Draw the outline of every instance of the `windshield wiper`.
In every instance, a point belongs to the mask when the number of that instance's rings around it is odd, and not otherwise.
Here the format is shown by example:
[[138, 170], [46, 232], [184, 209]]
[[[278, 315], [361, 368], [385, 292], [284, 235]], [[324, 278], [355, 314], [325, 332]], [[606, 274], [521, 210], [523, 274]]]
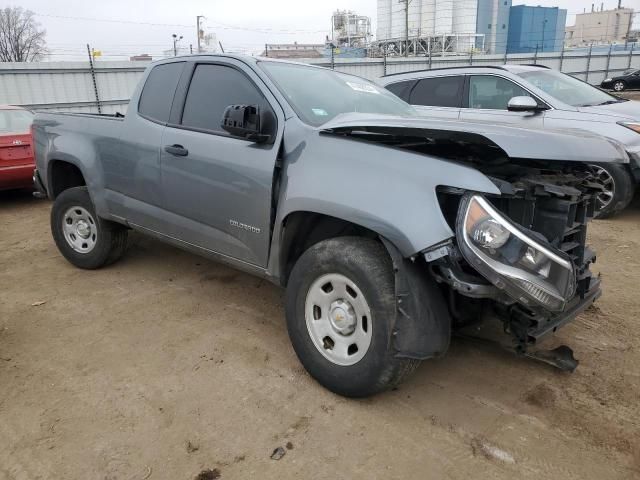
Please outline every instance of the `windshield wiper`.
[[619, 103], [626, 101], [628, 100], [626, 99], [616, 99], [614, 100], [609, 100], [598, 104], [595, 106], [601, 106]]
[[613, 104], [623, 102], [628, 100], [624, 99], [617, 99], [615, 100], [610, 100], [600, 103], [590, 103], [578, 105], [576, 106], [580, 107], [586, 107], [601, 106]]

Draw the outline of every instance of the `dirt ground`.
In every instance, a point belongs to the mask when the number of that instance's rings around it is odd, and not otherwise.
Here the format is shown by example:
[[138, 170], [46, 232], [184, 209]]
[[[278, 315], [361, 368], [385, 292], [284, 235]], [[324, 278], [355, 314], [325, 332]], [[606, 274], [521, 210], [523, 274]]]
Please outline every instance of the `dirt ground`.
[[[571, 375], [488, 346], [456, 339], [445, 359], [426, 362], [399, 389], [365, 400], [350, 400], [336, 396], [316, 384], [301, 367], [288, 340], [283, 319], [282, 291], [265, 282], [135, 234], [125, 259], [100, 271], [81, 271], [68, 264], [57, 251], [48, 230], [50, 203], [17, 194], [0, 194], [0, 479], [192, 479], [202, 472], [201, 478], [426, 479], [513, 478], [558, 479], [640, 479], [640, 258], [640, 200], [616, 219], [593, 222], [590, 241], [600, 254], [595, 268], [603, 274], [605, 292], [598, 304], [564, 329], [549, 343], [571, 345], [581, 364]], [[269, 458], [279, 446], [285, 454], [279, 461]]]

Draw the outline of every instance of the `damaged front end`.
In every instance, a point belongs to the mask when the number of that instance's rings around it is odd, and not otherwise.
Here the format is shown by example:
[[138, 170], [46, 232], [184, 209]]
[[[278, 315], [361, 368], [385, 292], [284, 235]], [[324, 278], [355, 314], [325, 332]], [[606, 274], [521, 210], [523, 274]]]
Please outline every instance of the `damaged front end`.
[[[449, 309], [458, 332], [472, 336], [495, 340], [521, 354], [531, 354], [531, 349], [545, 336], [572, 320], [600, 296], [600, 280], [592, 275], [589, 267], [595, 260], [595, 255], [586, 245], [586, 224], [593, 216], [598, 188], [580, 165], [552, 170], [521, 166], [519, 175], [494, 180], [501, 190], [501, 196], [487, 196], [445, 188], [438, 192], [443, 211], [456, 233], [456, 243], [449, 246], [448, 254], [428, 262], [434, 277], [442, 284], [448, 286]], [[562, 349], [557, 360], [547, 355], [540, 359], [572, 371], [576, 364]]]
[[[454, 236], [411, 257], [410, 261], [430, 270], [447, 299], [453, 330], [460, 334], [496, 341], [519, 354], [535, 357], [566, 370], [573, 370], [577, 364], [567, 346], [548, 352], [536, 349], [540, 340], [572, 320], [600, 296], [600, 279], [591, 275], [590, 266], [597, 258], [586, 245], [587, 222], [594, 216], [596, 196], [603, 191], [585, 165], [589, 163], [629, 163], [628, 155], [620, 144], [595, 134], [573, 130], [541, 130], [458, 121], [394, 118], [369, 118], [361, 113], [335, 119], [323, 127], [323, 133], [405, 150], [448, 161], [475, 169], [492, 181], [499, 193], [491, 194], [460, 187], [456, 178], [436, 190], [441, 212]], [[400, 355], [421, 358], [441, 354], [446, 345], [420, 327], [420, 306], [414, 305], [412, 309], [400, 308], [400, 299], [412, 299], [411, 288], [396, 293], [400, 316], [395, 345]], [[402, 264], [394, 257], [397, 285], [403, 275], [411, 278], [409, 270], [397, 269]], [[435, 325], [435, 320], [427, 318], [426, 323]]]

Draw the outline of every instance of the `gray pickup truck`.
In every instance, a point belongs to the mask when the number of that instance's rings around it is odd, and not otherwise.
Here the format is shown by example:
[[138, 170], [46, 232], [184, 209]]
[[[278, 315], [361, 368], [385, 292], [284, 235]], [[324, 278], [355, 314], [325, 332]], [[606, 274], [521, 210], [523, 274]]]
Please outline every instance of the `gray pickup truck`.
[[536, 355], [572, 370], [576, 366], [572, 356], [550, 354], [536, 346], [540, 339], [573, 319], [600, 295], [599, 279], [589, 272], [595, 254], [585, 245], [587, 220], [592, 216], [598, 188], [584, 164], [595, 161], [629, 162], [621, 145], [594, 134], [433, 120], [416, 115], [413, 108], [386, 90], [362, 78], [302, 64], [229, 55], [176, 57], [151, 64], [133, 95], [126, 116], [39, 112], [34, 123], [37, 186], [52, 200], [51, 233], [62, 255], [78, 268], [93, 269], [110, 264], [124, 254], [130, 228], [286, 286], [286, 320], [293, 348], [309, 373], [330, 390], [346, 396], [366, 396], [394, 386], [423, 360], [444, 355], [453, 331], [495, 338], [519, 354]]

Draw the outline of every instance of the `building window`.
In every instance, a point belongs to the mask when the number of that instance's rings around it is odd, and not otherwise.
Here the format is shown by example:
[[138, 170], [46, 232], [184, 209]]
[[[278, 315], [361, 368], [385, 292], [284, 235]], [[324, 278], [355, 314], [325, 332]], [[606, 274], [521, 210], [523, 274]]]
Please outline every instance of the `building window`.
[[490, 30], [492, 25], [490, 24], [488, 24], [488, 29]]
[[504, 2], [505, 7], [507, 4], [508, 6], [508, 1], [506, 0]]
[[505, 29], [506, 28], [506, 24], [502, 24], [502, 29]]

